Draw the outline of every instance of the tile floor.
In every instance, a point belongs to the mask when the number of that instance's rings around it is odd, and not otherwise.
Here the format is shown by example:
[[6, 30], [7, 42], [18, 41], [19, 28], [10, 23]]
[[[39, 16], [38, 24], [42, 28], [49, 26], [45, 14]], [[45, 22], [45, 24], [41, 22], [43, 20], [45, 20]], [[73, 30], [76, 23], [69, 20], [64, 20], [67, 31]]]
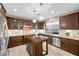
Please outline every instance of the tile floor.
[[[45, 56], [76, 56], [72, 54], [58, 48], [49, 44], [48, 45], [48, 54]], [[9, 56], [29, 56], [29, 55], [26, 50], [26, 45], [20, 45], [22, 46], [18, 46], [13, 48], [8, 49], [9, 51]]]

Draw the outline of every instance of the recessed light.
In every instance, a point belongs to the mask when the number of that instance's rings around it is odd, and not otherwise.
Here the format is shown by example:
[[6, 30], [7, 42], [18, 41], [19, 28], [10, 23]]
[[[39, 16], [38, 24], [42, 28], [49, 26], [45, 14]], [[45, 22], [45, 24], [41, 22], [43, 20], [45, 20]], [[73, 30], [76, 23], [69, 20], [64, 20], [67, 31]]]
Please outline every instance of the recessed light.
[[19, 10], [15, 9], [12, 11], [16, 12]]
[[33, 23], [36, 23], [36, 19], [33, 19]]
[[52, 21], [52, 17], [51, 19], [48, 20], [51, 21]]
[[55, 13], [55, 11], [51, 11], [51, 13]]

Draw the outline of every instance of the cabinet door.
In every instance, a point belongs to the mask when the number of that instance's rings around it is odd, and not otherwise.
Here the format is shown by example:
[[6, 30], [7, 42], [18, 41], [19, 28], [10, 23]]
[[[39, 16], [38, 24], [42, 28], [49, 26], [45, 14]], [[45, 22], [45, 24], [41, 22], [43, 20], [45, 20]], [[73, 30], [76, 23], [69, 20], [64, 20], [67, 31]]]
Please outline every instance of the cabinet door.
[[38, 22], [37, 24], [37, 28], [40, 29], [44, 29], [44, 22]]
[[16, 44], [17, 46], [22, 45], [23, 45], [23, 37], [21, 36], [17, 37], [16, 38]]
[[60, 18], [60, 29], [78, 29], [78, 24], [79, 24], [78, 20], [79, 22], [78, 17], [78, 13], [73, 13], [75, 14], [72, 14], [60, 17], [59, 20]]
[[75, 55], [79, 55], [79, 41], [71, 39], [69, 39], [61, 38], [61, 49], [65, 50], [66, 51]]
[[53, 40], [51, 36], [48, 36], [48, 43], [51, 44], [53, 43]]
[[20, 19], [18, 19], [18, 29], [21, 29], [19, 30], [23, 29], [23, 25], [24, 21]]
[[8, 29], [12, 29], [12, 18], [10, 17], [6, 17], [7, 21]]
[[78, 14], [76, 13], [74, 14], [69, 15], [65, 16], [67, 17], [67, 28], [70, 29], [78, 29], [77, 25], [78, 23]]
[[61, 40], [61, 44], [60, 44], [62, 49], [66, 51], [68, 51], [68, 41], [67, 40], [62, 38]]
[[18, 29], [18, 19], [14, 18], [12, 18], [12, 29]]
[[76, 55], [79, 55], [79, 41], [73, 40], [69, 39], [71, 40], [67, 40], [69, 41], [69, 46], [68, 44], [69, 48], [69, 52]]
[[28, 44], [27, 42], [27, 48], [26, 49], [30, 56], [35, 56], [35, 48], [33, 44], [29, 42]]
[[66, 21], [67, 17], [63, 16], [63, 17], [58, 18], [61, 19], [59, 21], [60, 25], [60, 29], [66, 29], [67, 27], [67, 19]]
[[11, 48], [16, 46], [16, 40], [13, 38], [9, 38], [9, 41], [8, 48]]
[[8, 48], [17, 47], [15, 46], [23, 45], [23, 37], [22, 36], [20, 37], [10, 37], [9, 40]]

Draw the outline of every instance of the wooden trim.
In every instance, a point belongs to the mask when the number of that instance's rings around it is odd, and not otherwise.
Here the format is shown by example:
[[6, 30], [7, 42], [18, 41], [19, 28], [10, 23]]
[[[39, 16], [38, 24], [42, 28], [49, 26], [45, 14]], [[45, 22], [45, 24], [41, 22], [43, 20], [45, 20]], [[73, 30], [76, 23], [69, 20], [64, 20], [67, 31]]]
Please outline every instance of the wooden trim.
[[2, 7], [2, 8], [6, 14], [6, 11], [2, 3], [0, 3], [0, 4]]

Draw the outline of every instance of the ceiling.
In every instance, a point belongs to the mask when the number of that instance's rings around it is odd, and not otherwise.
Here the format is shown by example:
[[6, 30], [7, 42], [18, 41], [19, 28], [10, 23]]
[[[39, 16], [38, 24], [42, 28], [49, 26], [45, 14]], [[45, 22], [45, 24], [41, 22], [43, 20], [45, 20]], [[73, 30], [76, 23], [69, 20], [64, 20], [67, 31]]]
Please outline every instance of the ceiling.
[[3, 3], [3, 5], [7, 12], [6, 14], [7, 16], [18, 17], [23, 19], [27, 19], [31, 20], [36, 19], [38, 21], [43, 21], [50, 18], [58, 16], [64, 16], [62, 15], [66, 14], [77, 11], [79, 10], [79, 3]]

